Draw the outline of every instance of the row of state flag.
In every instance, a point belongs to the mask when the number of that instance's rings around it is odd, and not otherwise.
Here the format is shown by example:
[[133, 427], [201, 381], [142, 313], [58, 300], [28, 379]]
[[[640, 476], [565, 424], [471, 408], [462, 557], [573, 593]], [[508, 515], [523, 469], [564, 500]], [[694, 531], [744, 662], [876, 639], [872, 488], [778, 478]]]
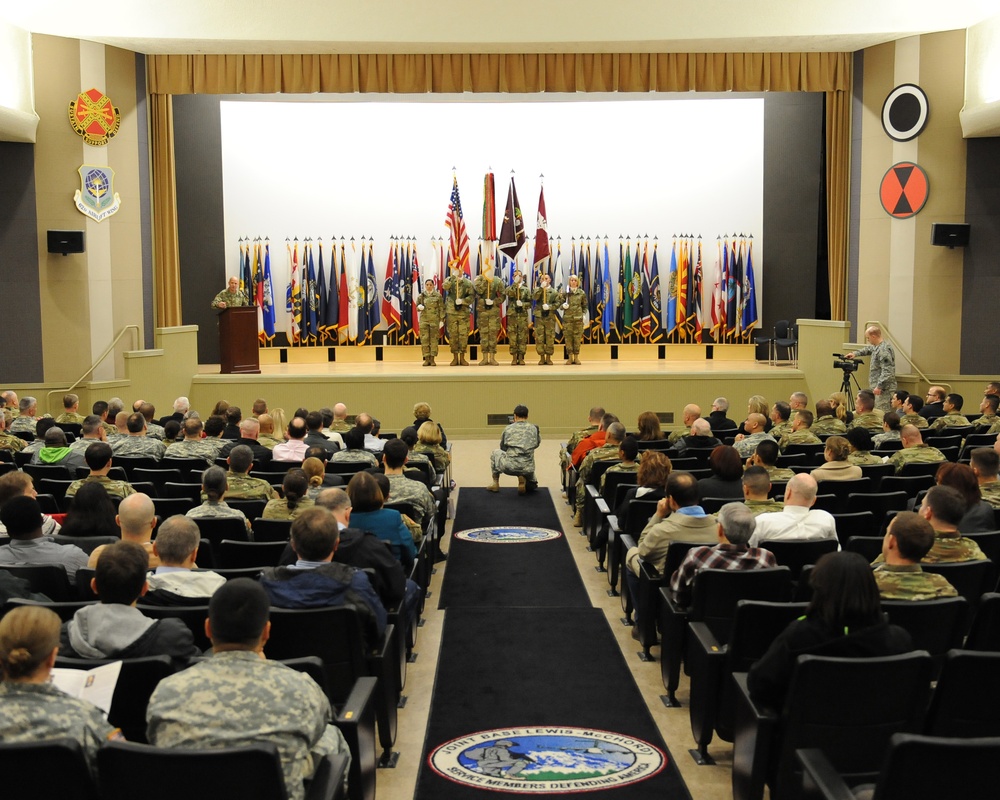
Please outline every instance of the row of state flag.
[[[613, 243], [608, 236], [571, 237], [568, 252], [564, 254], [562, 237], [549, 238], [543, 186], [540, 191], [534, 239], [528, 239], [512, 176], [504, 214], [497, 236], [492, 172], [484, 180], [483, 229], [474, 260], [455, 176], [445, 221], [448, 237], [431, 238], [432, 257], [425, 266], [418, 257], [416, 237], [390, 237], [383, 270], [377, 274], [374, 238], [286, 239], [285, 334], [290, 345], [362, 345], [374, 342], [378, 330], [383, 344], [416, 344], [419, 328], [416, 299], [428, 279], [439, 289], [454, 264], [469, 278], [494, 273], [507, 285], [513, 285], [514, 272], [520, 270], [529, 289], [538, 286], [541, 274], [550, 274], [553, 288], [566, 289], [570, 275], [577, 275], [589, 302], [584, 337], [590, 343], [746, 342], [758, 321], [758, 303], [753, 262], [753, 237], [742, 234], [716, 236], [714, 252], [706, 252], [701, 235], [675, 235], [662, 253], [656, 236], [619, 237], [617, 258], [613, 258]], [[274, 344], [277, 318], [269, 239], [240, 239], [240, 285], [258, 309], [260, 340], [264, 345]], [[506, 308], [504, 303], [501, 339], [505, 339]], [[471, 310], [472, 335], [476, 331], [475, 311]]]

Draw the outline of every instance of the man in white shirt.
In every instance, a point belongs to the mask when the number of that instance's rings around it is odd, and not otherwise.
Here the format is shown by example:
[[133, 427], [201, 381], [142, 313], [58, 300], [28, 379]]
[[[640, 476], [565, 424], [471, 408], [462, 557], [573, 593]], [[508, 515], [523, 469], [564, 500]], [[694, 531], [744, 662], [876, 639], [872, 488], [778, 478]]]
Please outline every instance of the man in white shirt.
[[777, 512], [760, 514], [757, 518], [757, 524], [749, 543], [750, 547], [766, 547], [767, 540], [796, 541], [810, 541], [828, 539], [837, 539], [835, 520], [831, 514], [825, 511], [812, 508], [816, 499], [818, 488], [817, 482], [809, 474], [798, 474], [787, 482], [784, 500], [784, 510]]
[[307, 426], [304, 418], [296, 417], [289, 423], [287, 431], [289, 440], [275, 446], [273, 450], [273, 461], [303, 461], [309, 446], [305, 441], [307, 433]]

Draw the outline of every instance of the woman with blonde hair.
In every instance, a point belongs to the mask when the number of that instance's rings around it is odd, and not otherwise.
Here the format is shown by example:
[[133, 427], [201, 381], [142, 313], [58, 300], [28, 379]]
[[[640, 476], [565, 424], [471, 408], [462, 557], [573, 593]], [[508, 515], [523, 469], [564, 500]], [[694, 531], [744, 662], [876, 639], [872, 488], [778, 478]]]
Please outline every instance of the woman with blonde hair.
[[287, 430], [289, 421], [283, 408], [278, 408], [271, 409], [270, 416], [273, 422], [273, 437], [282, 441], [287, 441], [288, 437]]
[[108, 724], [100, 710], [88, 702], [69, 696], [49, 682], [59, 646], [61, 623], [58, 615], [49, 609], [39, 606], [22, 606], [13, 609], [0, 620], [0, 668], [3, 680], [0, 684], [0, 707], [4, 708], [0, 720], [0, 742], [7, 743], [44, 741], [61, 738], [72, 738], [80, 744], [91, 769], [95, 769], [96, 752], [106, 740], [122, 738], [119, 730]]
[[832, 436], [826, 439], [824, 453], [825, 463], [810, 473], [817, 482], [827, 480], [838, 481], [855, 480], [864, 476], [861, 467], [848, 461], [852, 448], [848, 439], [842, 436]]
[[[773, 426], [770, 414], [771, 409], [765, 397], [761, 395], [753, 395], [748, 398], [748, 404], [747, 417], [755, 413], [761, 414], [765, 420], [764, 432], [769, 432]], [[739, 426], [737, 434], [749, 435], [745, 427], [745, 419]]]
[[413, 447], [413, 452], [426, 454], [433, 462], [436, 472], [441, 473], [446, 470], [451, 459], [450, 455], [441, 444], [442, 440], [439, 426], [431, 420], [427, 420], [418, 427], [418, 443]]
[[848, 396], [843, 392], [836, 392], [831, 394], [829, 399], [833, 407], [834, 416], [846, 425], [850, 425], [853, 420], [854, 415], [848, 408]]
[[315, 501], [324, 487], [325, 471], [325, 464], [319, 458], [313, 457], [305, 459], [302, 465], [302, 470], [306, 476], [308, 484], [307, 495], [308, 499]]
[[[413, 412], [414, 418], [413, 427], [419, 429], [422, 424], [429, 421], [433, 422], [430, 417], [432, 410], [428, 403], [422, 401], [416, 403], [413, 408]], [[447, 438], [440, 424], [436, 423], [441, 436], [440, 443], [442, 447], [447, 447]]]

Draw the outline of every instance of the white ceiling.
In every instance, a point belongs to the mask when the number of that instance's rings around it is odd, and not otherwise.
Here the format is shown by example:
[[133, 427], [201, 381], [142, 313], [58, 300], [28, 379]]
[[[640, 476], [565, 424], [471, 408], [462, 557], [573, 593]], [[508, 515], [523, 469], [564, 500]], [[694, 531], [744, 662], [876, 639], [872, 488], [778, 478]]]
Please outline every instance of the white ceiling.
[[193, 0], [106, 0], [94, 4], [73, 0], [2, 0], [0, 18], [32, 32], [93, 41], [144, 53], [353, 53], [520, 52], [699, 52], [852, 51], [912, 35], [964, 28], [997, 14], [998, 0], [667, 0], [456, 0]]

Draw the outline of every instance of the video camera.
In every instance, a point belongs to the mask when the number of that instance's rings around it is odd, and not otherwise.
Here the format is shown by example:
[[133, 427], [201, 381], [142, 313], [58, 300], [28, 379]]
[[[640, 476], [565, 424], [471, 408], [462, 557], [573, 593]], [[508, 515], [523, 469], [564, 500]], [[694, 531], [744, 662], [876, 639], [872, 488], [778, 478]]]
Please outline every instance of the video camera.
[[845, 373], [852, 373], [858, 370], [858, 367], [864, 363], [864, 362], [858, 359], [847, 359], [843, 354], [836, 353], [832, 354], [836, 360], [833, 363], [833, 367], [841, 369]]

